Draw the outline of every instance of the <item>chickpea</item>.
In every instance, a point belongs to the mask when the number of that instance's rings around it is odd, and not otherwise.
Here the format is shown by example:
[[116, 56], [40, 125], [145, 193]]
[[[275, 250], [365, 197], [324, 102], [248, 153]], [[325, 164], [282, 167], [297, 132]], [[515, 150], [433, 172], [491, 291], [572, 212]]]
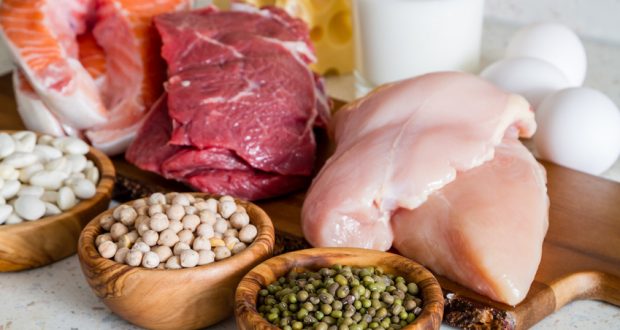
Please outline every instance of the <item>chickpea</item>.
[[223, 195], [225, 196], [220, 197], [219, 201], [220, 203], [229, 202], [235, 202], [235, 200], [232, 196], [228, 195]]
[[112, 238], [110, 234], [109, 233], [105, 233], [105, 234], [98, 235], [95, 241], [95, 244], [98, 248], [103, 242], [108, 241], [112, 241]]
[[213, 237], [214, 233], [213, 227], [211, 225], [207, 224], [202, 224], [198, 226], [196, 230], [196, 234], [199, 236], [203, 236], [207, 238], [209, 238]]
[[247, 246], [245, 243], [241, 242], [237, 242], [233, 247], [231, 250], [231, 251], [233, 254], [237, 254], [241, 252], [247, 248]]
[[177, 234], [179, 238], [179, 241], [183, 243], [192, 244], [193, 240], [194, 240], [194, 236], [193, 232], [187, 229], [181, 231]]
[[126, 234], [129, 238], [129, 239], [132, 244], [136, 242], [139, 237], [139, 235], [137, 231], [136, 230], [132, 230]]
[[165, 195], [167, 203], [172, 203], [172, 201], [174, 198], [178, 193], [174, 192], [168, 192], [170, 193], [166, 193]]
[[142, 263], [141, 263], [143, 267], [153, 269], [151, 268], [156, 268], [159, 264], [160, 262], [158, 254], [154, 252], [150, 251], [144, 254], [142, 259]]
[[232, 236], [228, 236], [224, 238], [225, 247], [226, 246], [231, 251], [235, 244], [239, 242], [239, 239], [236, 237]]
[[214, 249], [215, 256], [215, 260], [220, 260], [225, 259], [231, 256], [232, 253], [231, 252], [227, 247], [223, 246], [219, 246]]
[[150, 246], [145, 243], [146, 242], [141, 241], [140, 242], [136, 242], [132, 247], [131, 250], [134, 251], [140, 251], [143, 253], [150, 251]]
[[137, 209], [145, 206], [149, 206], [147, 204], [147, 200], [143, 198], [135, 200], [132, 204], [132, 207], [137, 210]]
[[187, 229], [193, 232], [201, 222], [200, 223], [200, 218], [196, 215], [185, 215], [182, 221], [184, 229]]
[[98, 246], [98, 250], [101, 256], [105, 258], [111, 258], [115, 255], [117, 250], [117, 246], [114, 242], [110, 241], [105, 241], [100, 245]]
[[169, 219], [164, 214], [160, 213], [159, 213], [152, 216], [149, 223], [149, 227], [153, 230], [157, 232], [161, 232], [169, 227]]
[[170, 206], [170, 207], [166, 212], [167, 215], [170, 220], [176, 220], [180, 221], [183, 217], [185, 214], [185, 210], [183, 206], [178, 204], [174, 204]]
[[170, 224], [168, 228], [172, 230], [176, 233], [178, 234], [182, 229], [183, 231], [183, 224], [181, 221], [175, 220], [174, 221], [170, 221]]
[[247, 213], [239, 212], [235, 212], [230, 218], [231, 225], [235, 228], [237, 229], [241, 229], [247, 225], [248, 225], [250, 221], [249, 216]]
[[195, 267], [198, 263], [199, 259], [199, 255], [196, 251], [189, 249], [185, 250], [183, 250], [180, 255], [180, 258], [181, 266], [188, 268]]
[[234, 201], [223, 201], [225, 202], [220, 202], [218, 210], [222, 217], [227, 218], [228, 218], [236, 211], [237, 207]]
[[178, 194], [173, 198], [172, 203], [174, 205], [189, 206], [190, 204], [190, 200], [187, 194]]
[[206, 201], [202, 200], [194, 204], [194, 206], [197, 210], [198, 211], [202, 211], [207, 209], [208, 207], [208, 203]]
[[237, 213], [247, 213], [247, 212], [244, 206], [237, 204], [236, 214]]
[[114, 223], [116, 222], [113, 216], [107, 215], [100, 219], [100, 225], [104, 230], [109, 231]]
[[149, 205], [162, 204], [166, 204], [166, 198], [164, 194], [157, 192], [159, 193], [154, 193], [150, 195], [148, 199], [148, 203]]
[[189, 244], [181, 242], [179, 242], [174, 245], [173, 250], [174, 255], [180, 255], [182, 251], [190, 249], [190, 248]]
[[216, 215], [213, 211], [209, 210], [204, 210], [199, 213], [201, 223], [206, 224], [213, 225], [216, 223], [217, 219]]
[[156, 269], [161, 270], [167, 269], [165, 268], [165, 264], [166, 263], [162, 262], [156, 267]]
[[215, 254], [213, 251], [209, 250], [200, 250], [199, 252], [198, 250], [199, 256], [198, 265], [203, 265], [211, 263], [215, 261]]
[[224, 241], [222, 239], [213, 237], [214, 238], [210, 238], [210, 243], [212, 247], [217, 247], [224, 246], [226, 245]]
[[144, 243], [151, 247], [157, 244], [159, 238], [159, 234], [153, 230], [148, 230], [142, 234], [142, 239]]
[[164, 211], [164, 207], [160, 204], [153, 204], [155, 205], [150, 205], [148, 209], [148, 215], [152, 217], [153, 216], [156, 214], [165, 212]]
[[200, 236], [195, 239], [194, 240], [192, 246], [193, 250], [197, 251], [202, 250], [209, 250], [211, 249], [211, 245], [210, 241], [207, 237], [201, 236]]
[[218, 232], [223, 234], [229, 227], [230, 223], [228, 221], [224, 220], [217, 220], [213, 227], [215, 232]]
[[172, 250], [170, 247], [166, 246], [157, 246], [152, 249], [152, 251], [158, 254], [161, 263], [162, 262], [166, 262], [173, 254]]
[[124, 204], [119, 206], [114, 209], [112, 214], [114, 219], [118, 221], [119, 219], [120, 221], [120, 215], [122, 211], [126, 208], [132, 208], [129, 206]]
[[131, 245], [132, 243], [128, 235], [129, 234], [123, 234], [118, 240], [117, 244], [119, 248], [132, 246]]
[[170, 229], [166, 229], [160, 233], [158, 242], [157, 244], [159, 245], [171, 247], [175, 245], [179, 241], [179, 237], [178, 236], [174, 231]]
[[166, 269], [181, 269], [180, 259], [179, 256], [172, 256], [167, 260], [165, 265]]
[[126, 264], [130, 265], [131, 266], [138, 266], [141, 264], [143, 256], [143, 252], [138, 250], [132, 250], [127, 253], [125, 260]]
[[147, 224], [147, 226], [150, 222], [150, 218], [148, 216], [144, 215], [138, 215], [138, 216], [134, 222], [134, 226], [137, 227], [141, 224]]
[[138, 225], [137, 224], [136, 229], [139, 235], [143, 235], [146, 231], [150, 230], [150, 229], [149, 225], [145, 223], [142, 223]]
[[217, 200], [212, 198], [210, 198], [205, 201], [207, 204], [207, 208], [205, 209], [212, 211], [213, 213], [217, 212], [218, 208], [218, 204], [219, 204]]
[[130, 252], [129, 248], [125, 247], [120, 247], [116, 252], [115, 257], [114, 255], [114, 260], [119, 263], [125, 263], [126, 257], [129, 252]]
[[254, 225], [250, 224], [242, 228], [240, 232], [239, 233], [239, 240], [245, 243], [250, 243], [256, 238], [257, 234], [257, 229]]
[[223, 233], [217, 232], [215, 232], [213, 237], [215, 238], [222, 239], [224, 238]]
[[128, 207], [123, 209], [120, 213], [120, 222], [127, 226], [130, 226], [134, 225], [135, 220], [138, 215], [136, 211], [133, 207]]
[[147, 205], [143, 205], [145, 206], [137, 207], [136, 209], [137, 213], [139, 216], [148, 215], [149, 206]]
[[186, 216], [187, 215], [193, 215], [197, 213], [198, 211], [196, 207], [191, 205], [189, 206], [185, 206], [184, 208]]
[[123, 224], [119, 222], [114, 223], [110, 229], [110, 233], [113, 240], [118, 240], [119, 237], [127, 233], [128, 233], [128, 228]]
[[223, 233], [224, 237], [232, 236], [234, 237], [238, 237], [238, 230], [233, 228], [229, 228]]

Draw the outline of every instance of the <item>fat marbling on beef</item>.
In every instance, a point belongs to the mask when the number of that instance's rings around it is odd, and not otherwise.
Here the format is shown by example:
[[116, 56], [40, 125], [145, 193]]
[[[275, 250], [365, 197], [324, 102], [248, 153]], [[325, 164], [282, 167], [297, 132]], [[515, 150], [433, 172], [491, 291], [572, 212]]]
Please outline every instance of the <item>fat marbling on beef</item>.
[[[312, 172], [316, 153], [315, 127], [325, 127], [329, 114], [329, 108], [321, 80], [307, 66], [315, 60], [306, 25], [276, 8], [257, 9], [245, 6], [235, 6], [232, 11], [219, 11], [212, 7], [191, 12], [163, 15], [156, 18], [155, 23], [163, 42], [162, 54], [168, 64], [167, 100], [165, 113], [150, 116], [160, 122], [165, 115], [168, 123], [165, 130], [154, 129], [148, 120], [127, 155], [127, 159], [142, 168], [160, 173], [167, 177], [183, 181], [200, 190], [252, 199], [262, 199], [290, 192], [304, 186]], [[162, 152], [175, 149], [164, 157], [154, 157], [152, 143], [145, 141], [154, 137], [161, 141]]]

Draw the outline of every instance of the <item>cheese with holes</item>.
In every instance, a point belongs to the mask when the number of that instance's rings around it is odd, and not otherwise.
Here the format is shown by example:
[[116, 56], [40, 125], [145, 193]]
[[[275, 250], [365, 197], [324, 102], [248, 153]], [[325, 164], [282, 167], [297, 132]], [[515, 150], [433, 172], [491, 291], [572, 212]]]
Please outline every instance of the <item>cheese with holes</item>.
[[354, 63], [353, 48], [353, 39], [351, 15], [351, 0], [244, 0], [245, 2], [260, 7], [268, 5], [274, 5], [283, 8], [291, 15], [303, 19], [309, 26], [311, 30], [311, 39], [315, 45], [318, 61], [312, 68], [320, 74], [340, 74], [352, 72]]

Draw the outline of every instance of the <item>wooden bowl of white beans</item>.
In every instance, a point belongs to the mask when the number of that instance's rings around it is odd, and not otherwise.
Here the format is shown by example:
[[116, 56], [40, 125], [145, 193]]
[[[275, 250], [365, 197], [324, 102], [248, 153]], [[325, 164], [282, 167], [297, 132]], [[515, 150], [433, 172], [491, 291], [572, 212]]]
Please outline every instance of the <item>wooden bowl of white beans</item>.
[[[115, 180], [115, 171], [111, 160], [101, 152], [90, 147], [80, 140], [71, 138], [56, 138], [27, 131], [1, 131], [0, 136], [0, 222], [0, 272], [19, 271], [47, 265], [69, 256], [75, 253], [80, 232], [90, 219], [108, 208]], [[68, 174], [62, 171], [76, 174], [72, 183], [68, 181]], [[80, 178], [88, 182], [86, 174], [90, 176], [90, 182], [83, 184], [79, 183]], [[75, 194], [76, 190], [84, 198], [80, 201]], [[32, 161], [37, 158], [44, 166]], [[50, 157], [44, 164], [41, 158]]]
[[[226, 219], [231, 222], [230, 229], [252, 227], [251, 241], [245, 239], [246, 245], [233, 240], [230, 249], [235, 245], [244, 247], [227, 255], [216, 255], [217, 226], [215, 222], [209, 223], [201, 208], [192, 211], [188, 209], [199, 203], [211, 202], [215, 197], [202, 193], [169, 193], [163, 201], [157, 202], [155, 195], [126, 203], [103, 213], [91, 221], [84, 229], [78, 243], [78, 254], [83, 273], [95, 294], [116, 314], [135, 325], [151, 329], [195, 329], [208, 327], [233, 315], [235, 290], [242, 277], [251, 269], [272, 256], [275, 240], [274, 227], [268, 215], [259, 207], [249, 202], [228, 198], [247, 215], [246, 222], [238, 227], [234, 224], [232, 212], [216, 219]], [[191, 196], [192, 204], [185, 204], [185, 213], [177, 216], [172, 196]], [[183, 232], [188, 231], [197, 233], [186, 242]], [[199, 228], [203, 225], [214, 228], [216, 232]], [[202, 237], [210, 237], [215, 241], [203, 241]], [[174, 229], [175, 223], [184, 227]], [[220, 205], [224, 198], [218, 198]]]

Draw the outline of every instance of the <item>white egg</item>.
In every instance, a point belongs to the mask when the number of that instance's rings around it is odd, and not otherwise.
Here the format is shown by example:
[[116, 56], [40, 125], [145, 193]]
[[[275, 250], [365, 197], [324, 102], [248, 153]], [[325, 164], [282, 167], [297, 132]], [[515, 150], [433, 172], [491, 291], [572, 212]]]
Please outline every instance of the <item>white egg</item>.
[[612, 166], [620, 154], [620, 112], [616, 106], [607, 96], [600, 92], [589, 88], [569, 88], [549, 96], [542, 102], [536, 114], [538, 126], [538, 130], [534, 138], [537, 153], [542, 158], [567, 167], [595, 175], [599, 175]]
[[483, 70], [480, 75], [484, 78], [506, 91], [524, 96], [535, 110], [546, 96], [560, 90], [571, 86], [566, 77], [555, 67], [544, 61], [533, 58], [512, 58], [498, 61], [492, 64]]
[[540, 59], [546, 61], [555, 66], [567, 77], [572, 87], [581, 86], [586, 76], [587, 64], [586, 54], [582, 43], [577, 35], [569, 28], [561, 24], [553, 23], [541, 23], [528, 26], [520, 30], [514, 35], [509, 44], [505, 56], [506, 58], [523, 57], [531, 57]]

